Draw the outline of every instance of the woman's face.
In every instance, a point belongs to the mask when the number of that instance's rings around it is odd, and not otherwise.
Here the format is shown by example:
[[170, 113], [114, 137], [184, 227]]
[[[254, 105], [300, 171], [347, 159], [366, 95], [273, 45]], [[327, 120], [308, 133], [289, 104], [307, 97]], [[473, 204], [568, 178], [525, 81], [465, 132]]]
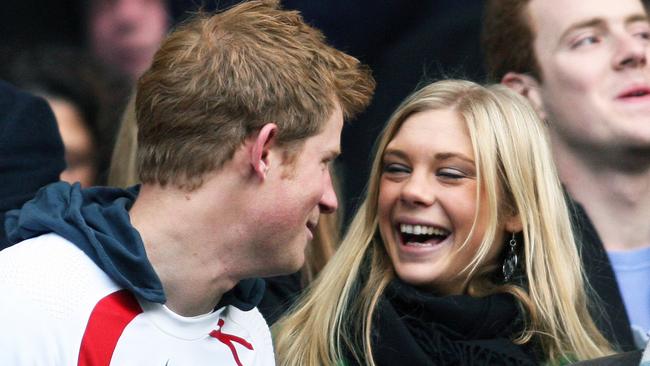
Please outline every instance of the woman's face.
[[[468, 238], [477, 212], [477, 173], [472, 145], [466, 125], [456, 112], [450, 109], [424, 111], [413, 114], [402, 125], [393, 139], [389, 142], [383, 156], [378, 205], [379, 227], [384, 243], [398, 277], [411, 285], [433, 290], [442, 295], [463, 293], [466, 275], [460, 273], [470, 262], [480, 245], [488, 222], [487, 204], [482, 193], [475, 231], [462, 251], [457, 251]], [[502, 246], [496, 245], [490, 249], [487, 262], [494, 260]]]

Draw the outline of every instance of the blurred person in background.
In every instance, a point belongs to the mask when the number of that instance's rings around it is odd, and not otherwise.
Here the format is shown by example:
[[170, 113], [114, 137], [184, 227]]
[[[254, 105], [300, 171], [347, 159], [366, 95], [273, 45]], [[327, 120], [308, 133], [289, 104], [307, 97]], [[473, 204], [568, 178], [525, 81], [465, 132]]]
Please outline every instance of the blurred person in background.
[[[93, 57], [110, 71], [110, 77], [112, 84], [108, 87], [110, 99], [107, 103], [112, 106], [107, 130], [104, 134], [114, 137], [118, 133], [120, 117], [125, 108], [130, 92], [140, 75], [150, 66], [153, 57], [172, 24], [173, 19], [170, 13], [170, 6], [171, 0], [78, 0], [76, 5], [82, 16], [81, 28], [85, 41], [84, 46]], [[107, 172], [110, 159], [106, 158], [102, 167]], [[110, 157], [112, 151], [108, 149], [106, 157]]]
[[78, 107], [72, 101], [57, 97], [46, 97], [54, 113], [65, 148], [66, 168], [61, 174], [60, 179], [70, 183], [78, 182], [84, 187], [89, 187], [94, 185], [97, 173], [96, 154], [97, 146], [96, 139], [88, 126], [88, 122], [83, 117]]
[[19, 208], [27, 201], [33, 198], [38, 189], [45, 185], [58, 180], [61, 173], [65, 167], [64, 150], [53, 113], [47, 103], [42, 99], [20, 90], [8, 83], [0, 80], [0, 251], [9, 245], [5, 234], [4, 224], [5, 212]]
[[88, 48], [97, 59], [126, 77], [133, 82], [148, 68], [170, 25], [171, 19], [167, 0], [89, 0], [85, 8], [86, 34], [88, 42]]
[[108, 90], [104, 69], [79, 48], [67, 45], [49, 45], [28, 49], [19, 54], [10, 65], [7, 78], [16, 85], [46, 99], [54, 113], [65, 148], [66, 168], [61, 174], [61, 180], [72, 183], [80, 182], [83, 187], [104, 183], [104, 171], [108, 161], [113, 139], [109, 125], [113, 122], [107, 120], [109, 106], [107, 102]]

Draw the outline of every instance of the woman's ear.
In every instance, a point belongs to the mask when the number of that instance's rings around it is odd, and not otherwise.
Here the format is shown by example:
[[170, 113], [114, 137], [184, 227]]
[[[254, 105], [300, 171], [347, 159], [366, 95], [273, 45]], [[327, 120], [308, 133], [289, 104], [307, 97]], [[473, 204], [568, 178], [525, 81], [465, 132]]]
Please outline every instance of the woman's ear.
[[505, 220], [504, 227], [504, 229], [508, 232], [514, 233], [522, 231], [523, 227], [520, 217], [521, 216], [517, 213], [512, 213], [514, 214], [508, 214], [508, 215]]

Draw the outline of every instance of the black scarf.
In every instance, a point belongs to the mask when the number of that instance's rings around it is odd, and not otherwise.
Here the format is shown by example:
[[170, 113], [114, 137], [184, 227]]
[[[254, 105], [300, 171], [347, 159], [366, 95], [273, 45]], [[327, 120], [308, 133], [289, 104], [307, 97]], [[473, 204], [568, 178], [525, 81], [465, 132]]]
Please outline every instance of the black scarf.
[[432, 294], [420, 291], [396, 279], [389, 284], [376, 312], [373, 325], [373, 355], [377, 365], [528, 365], [537, 364], [532, 352], [526, 347], [515, 345], [510, 339], [522, 326], [515, 299], [509, 294], [500, 294], [479, 298], [464, 295], [439, 297]]

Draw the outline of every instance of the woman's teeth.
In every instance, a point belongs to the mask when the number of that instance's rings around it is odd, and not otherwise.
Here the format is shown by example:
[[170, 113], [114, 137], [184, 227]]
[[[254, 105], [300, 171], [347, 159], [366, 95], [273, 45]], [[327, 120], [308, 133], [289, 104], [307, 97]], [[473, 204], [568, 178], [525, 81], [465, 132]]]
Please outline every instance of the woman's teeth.
[[443, 236], [448, 234], [446, 230], [440, 229], [430, 226], [422, 225], [418, 225], [400, 224], [400, 232], [404, 234], [421, 235], [432, 235]]
[[451, 234], [447, 230], [426, 225], [420, 225], [400, 224], [399, 229], [403, 245], [420, 246], [430, 246], [438, 244], [446, 239]]

